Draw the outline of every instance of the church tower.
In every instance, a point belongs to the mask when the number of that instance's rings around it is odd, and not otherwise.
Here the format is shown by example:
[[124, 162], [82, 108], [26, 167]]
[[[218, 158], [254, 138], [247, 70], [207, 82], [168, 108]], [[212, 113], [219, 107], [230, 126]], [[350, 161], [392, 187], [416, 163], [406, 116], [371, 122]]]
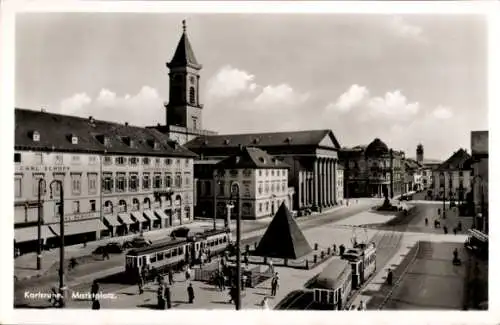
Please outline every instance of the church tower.
[[424, 149], [422, 144], [418, 144], [417, 146], [416, 153], [416, 158], [418, 163], [422, 164], [424, 159]]
[[165, 105], [166, 111], [166, 126], [182, 127], [193, 130], [198, 130], [202, 129], [202, 110], [203, 106], [200, 102], [199, 93], [199, 73], [202, 67], [197, 61], [187, 35], [186, 28], [186, 23], [183, 19], [183, 32], [178, 44], [172, 60], [166, 64], [169, 70], [169, 77], [170, 83], [168, 104]]

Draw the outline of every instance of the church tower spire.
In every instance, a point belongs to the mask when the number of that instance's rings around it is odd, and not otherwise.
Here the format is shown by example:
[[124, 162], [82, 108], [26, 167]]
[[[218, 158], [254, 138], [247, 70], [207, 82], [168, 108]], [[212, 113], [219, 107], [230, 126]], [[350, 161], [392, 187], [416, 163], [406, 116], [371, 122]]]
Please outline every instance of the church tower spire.
[[166, 64], [167, 68], [170, 70], [169, 75], [170, 84], [169, 91], [169, 101], [166, 107], [166, 124], [169, 126], [177, 126], [196, 130], [202, 128], [201, 121], [201, 112], [203, 105], [200, 104], [199, 95], [199, 73], [203, 66], [197, 61], [187, 34], [186, 20], [182, 20], [182, 34], [171, 61]]

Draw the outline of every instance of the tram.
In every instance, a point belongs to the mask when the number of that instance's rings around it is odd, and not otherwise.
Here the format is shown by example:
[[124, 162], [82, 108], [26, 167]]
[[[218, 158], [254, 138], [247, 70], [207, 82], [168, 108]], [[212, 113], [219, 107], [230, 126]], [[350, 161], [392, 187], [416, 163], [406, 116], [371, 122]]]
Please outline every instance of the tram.
[[142, 268], [150, 269], [154, 269], [160, 274], [172, 269], [177, 269], [182, 267], [186, 264], [191, 264], [198, 263], [202, 252], [204, 250], [209, 252], [211, 256], [216, 255], [225, 250], [231, 245], [231, 234], [227, 228], [222, 230], [212, 230], [196, 233], [187, 237], [159, 242], [147, 247], [130, 250], [125, 257], [125, 273], [128, 278], [135, 279]]
[[467, 249], [471, 251], [480, 257], [488, 257], [488, 236], [480, 231], [475, 229], [468, 229], [468, 237], [464, 245]]

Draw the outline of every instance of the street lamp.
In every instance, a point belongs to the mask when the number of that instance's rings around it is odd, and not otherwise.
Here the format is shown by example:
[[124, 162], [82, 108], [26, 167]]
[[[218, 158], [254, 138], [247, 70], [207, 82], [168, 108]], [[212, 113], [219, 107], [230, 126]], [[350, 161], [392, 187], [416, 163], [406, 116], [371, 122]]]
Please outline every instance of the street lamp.
[[60, 252], [59, 275], [59, 289], [61, 296], [61, 307], [64, 307], [64, 289], [65, 291], [64, 282], [64, 189], [62, 180], [55, 179], [49, 184], [50, 192], [50, 198], [52, 199], [53, 195], [53, 191], [52, 184], [57, 183], [59, 187], [60, 203], [59, 211], [60, 217]]
[[[42, 189], [43, 191], [43, 195], [45, 195], [45, 189], [46, 183], [44, 179], [40, 178], [38, 182], [38, 194], [37, 209], [38, 209], [37, 228], [37, 270], [41, 270], [42, 258], [42, 233], [41, 229], [42, 225], [43, 220], [42, 222], [43, 205], [41, 197], [42, 195]], [[43, 185], [43, 190], [42, 187], [42, 183]]]
[[443, 205], [442, 218], [445, 219], [446, 219], [446, 209], [445, 211], [446, 203], [446, 182], [445, 173], [443, 172], [441, 172], [440, 177], [441, 182], [443, 185]]

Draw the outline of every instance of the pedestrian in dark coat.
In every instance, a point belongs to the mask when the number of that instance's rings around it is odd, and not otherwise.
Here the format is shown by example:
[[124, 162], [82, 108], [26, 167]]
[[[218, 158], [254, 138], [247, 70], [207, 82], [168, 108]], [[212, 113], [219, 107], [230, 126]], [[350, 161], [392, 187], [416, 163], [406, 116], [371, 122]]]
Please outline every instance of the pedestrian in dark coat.
[[166, 301], [167, 309], [171, 309], [172, 308], [171, 293], [170, 286], [166, 286], [164, 292], [164, 297]]
[[387, 277], [387, 281], [388, 285], [392, 285], [393, 283], [393, 274], [392, 270], [389, 269], [388, 272]]
[[164, 289], [164, 285], [162, 284], [160, 284], [158, 289], [157, 291], [158, 309], [164, 310], [165, 308], [165, 304]]
[[190, 283], [187, 289], [188, 296], [189, 302], [191, 305], [194, 301], [195, 296], [194, 294], [194, 290], [192, 286], [192, 283]]
[[143, 294], [144, 290], [143, 289], [144, 283], [144, 279], [141, 273], [138, 278], [138, 282], [139, 294]]
[[174, 281], [173, 276], [173, 272], [174, 271], [170, 270], [168, 272], [168, 277], [169, 285], [172, 285]]

